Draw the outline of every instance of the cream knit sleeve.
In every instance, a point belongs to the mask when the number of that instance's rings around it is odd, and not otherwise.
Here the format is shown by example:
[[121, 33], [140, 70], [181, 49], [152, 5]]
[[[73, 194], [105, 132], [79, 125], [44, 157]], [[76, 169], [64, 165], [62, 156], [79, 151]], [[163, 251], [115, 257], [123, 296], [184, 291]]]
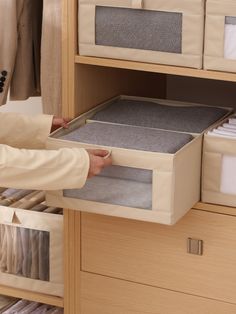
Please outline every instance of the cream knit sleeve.
[[32, 189], [54, 190], [61, 189], [81, 188], [85, 184], [89, 169], [89, 155], [85, 149], [75, 148], [62, 148], [58, 150], [42, 150], [20, 149], [0, 144], [0, 186], [6, 187]]
[[46, 140], [50, 133], [52, 123], [53, 115], [43, 115], [29, 116], [17, 113], [10, 113], [0, 112], [0, 143], [9, 145], [13, 147], [24, 148], [31, 148], [33, 149], [44, 148]]

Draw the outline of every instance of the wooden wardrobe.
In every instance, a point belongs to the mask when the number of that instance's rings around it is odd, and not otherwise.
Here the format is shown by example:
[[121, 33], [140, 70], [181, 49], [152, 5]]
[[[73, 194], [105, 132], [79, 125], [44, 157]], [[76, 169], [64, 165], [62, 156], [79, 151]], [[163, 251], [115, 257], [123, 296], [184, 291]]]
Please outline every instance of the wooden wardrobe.
[[[232, 314], [236, 314], [236, 252], [235, 248], [236, 238], [236, 208], [205, 204], [199, 202], [176, 225], [171, 226], [85, 213], [81, 207], [74, 210], [64, 209], [64, 276], [65, 288], [64, 298], [53, 297], [17, 289], [0, 286], [0, 293], [16, 296], [64, 307], [64, 314]], [[211, 86], [217, 86], [218, 82], [224, 81], [225, 86], [236, 84], [236, 74], [161, 65], [82, 56], [78, 56], [77, 23], [77, 0], [63, 0], [63, 35], [62, 39], [63, 53], [63, 116], [73, 118], [106, 100], [119, 94], [166, 98], [168, 94], [168, 77], [197, 78], [201, 87], [210, 82]], [[214, 88], [207, 93], [215, 92]]]

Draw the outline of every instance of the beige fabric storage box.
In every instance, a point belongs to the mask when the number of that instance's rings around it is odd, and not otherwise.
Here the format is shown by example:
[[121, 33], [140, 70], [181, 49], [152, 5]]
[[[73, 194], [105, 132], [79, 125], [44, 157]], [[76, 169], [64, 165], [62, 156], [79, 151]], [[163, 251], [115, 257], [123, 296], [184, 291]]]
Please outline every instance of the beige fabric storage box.
[[[230, 127], [230, 132], [223, 130], [222, 125], [227, 127], [228, 118], [224, 123], [221, 123], [217, 133], [206, 134], [204, 135], [203, 156], [202, 190], [202, 201], [205, 202], [230, 206], [236, 206], [236, 132], [236, 124], [232, 123], [232, 127]], [[236, 123], [235, 115], [230, 120]]]
[[0, 281], [2, 285], [57, 296], [63, 296], [63, 215], [45, 213], [15, 208], [0, 206]]
[[204, 13], [204, 0], [169, 0], [167, 1], [159, 0], [79, 0], [79, 55], [102, 57], [146, 62], [190, 67], [197, 68], [202, 68]]
[[206, 15], [205, 38], [204, 65], [204, 69], [224, 71], [227, 72], [236, 72], [236, 2], [233, 0], [207, 0], [206, 7]]
[[[77, 195], [72, 190], [56, 191], [47, 192], [46, 201], [50, 205], [115, 216], [166, 224], [173, 224], [181, 218], [200, 198], [200, 179], [202, 134], [189, 135], [182, 132], [169, 131], [170, 138], [179, 141], [179, 135], [192, 139], [185, 142], [185, 138], [182, 146], [173, 153], [165, 153], [150, 151], [148, 147], [135, 149], [124, 146], [111, 145], [116, 133], [121, 137], [124, 130], [123, 138], [128, 142], [128, 136], [134, 131], [132, 137], [141, 142], [142, 136], [140, 132], [144, 134], [145, 141], [149, 141], [149, 132], [161, 132], [154, 135], [155, 141], [160, 134], [165, 136], [165, 131], [152, 128], [134, 126], [130, 127], [126, 124], [120, 124], [102, 121], [98, 122], [94, 120], [101, 113], [115, 105], [125, 108], [131, 100], [136, 101], [145, 101], [139, 108], [139, 113], [146, 105], [146, 101], [149, 100], [154, 109], [161, 103], [161, 110], [170, 107], [178, 111], [180, 106], [194, 110], [186, 104], [162, 100], [133, 97], [121, 96], [97, 107], [82, 115], [71, 122], [69, 130], [60, 129], [52, 134], [47, 143], [48, 149], [55, 149], [63, 147], [103, 148], [112, 151], [113, 165], [119, 168], [105, 170], [111, 174], [103, 174], [88, 180], [84, 188], [78, 190]], [[80, 131], [92, 129], [92, 136], [100, 137], [100, 130], [104, 131], [103, 139], [106, 137], [107, 145], [86, 143], [86, 139], [76, 141], [67, 139], [67, 135], [73, 134], [76, 129]], [[223, 110], [225, 116], [228, 111]], [[124, 122], [120, 116], [118, 120]], [[141, 122], [145, 123], [144, 116]], [[167, 135], [166, 140], [170, 140]], [[120, 200], [116, 200], [120, 195]], [[95, 190], [97, 194], [94, 197]]]

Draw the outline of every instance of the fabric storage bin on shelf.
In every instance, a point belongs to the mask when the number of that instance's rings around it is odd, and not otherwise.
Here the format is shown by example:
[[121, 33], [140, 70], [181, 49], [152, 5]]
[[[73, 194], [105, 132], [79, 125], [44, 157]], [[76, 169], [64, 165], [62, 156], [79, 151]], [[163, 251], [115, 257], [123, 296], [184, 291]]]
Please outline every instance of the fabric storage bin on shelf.
[[216, 128], [204, 135], [203, 155], [202, 192], [202, 201], [205, 202], [230, 206], [236, 206], [236, 147], [236, 117], [234, 116], [226, 120]]
[[159, 0], [79, 0], [79, 54], [81, 55], [102, 57], [164, 64], [190, 67], [197, 68], [202, 68], [204, 13], [204, 0], [169, 0], [167, 1]]
[[[54, 214], [51, 212], [58, 212], [57, 209], [49, 207], [45, 204], [45, 192], [31, 191], [22, 190], [8, 189], [1, 194], [0, 207], [0, 281], [2, 285], [57, 296], [63, 296], [63, 256], [62, 252], [63, 248], [63, 215]], [[17, 197], [22, 194], [21, 200]], [[16, 194], [16, 199], [13, 198]], [[6, 206], [1, 205], [6, 204]]]
[[230, 72], [236, 72], [236, 2], [232, 0], [208, 0], [206, 4], [206, 16], [205, 39], [204, 64], [204, 69], [209, 69]]
[[[210, 125], [228, 113], [227, 109], [191, 105], [163, 100], [136, 97], [120, 96], [93, 109], [72, 121], [68, 130], [61, 129], [54, 132], [48, 140], [47, 147], [53, 149], [65, 147], [102, 148], [112, 151], [113, 166], [107, 169], [100, 175], [88, 180], [84, 188], [77, 190], [52, 191], [47, 192], [46, 201], [50, 205], [103, 214], [166, 224], [173, 224], [185, 214], [200, 198], [200, 179], [202, 132]], [[105, 121], [104, 115], [109, 117], [109, 112], [117, 109], [118, 123], [114, 121]], [[184, 125], [181, 115], [181, 107], [184, 118], [190, 114], [194, 117], [195, 123], [191, 122]], [[197, 129], [196, 121], [199, 121], [199, 112], [201, 112], [203, 125], [198, 129], [198, 133], [193, 131]], [[171, 111], [175, 112], [178, 118], [164, 121]], [[205, 119], [206, 113], [209, 109], [214, 115], [207, 123]], [[157, 120], [162, 129], [158, 129], [155, 124]], [[130, 116], [130, 123], [122, 119]], [[121, 113], [121, 107], [129, 112]], [[98, 120], [101, 113], [103, 120]], [[158, 118], [158, 112], [163, 114]], [[136, 118], [134, 122], [133, 114]]]

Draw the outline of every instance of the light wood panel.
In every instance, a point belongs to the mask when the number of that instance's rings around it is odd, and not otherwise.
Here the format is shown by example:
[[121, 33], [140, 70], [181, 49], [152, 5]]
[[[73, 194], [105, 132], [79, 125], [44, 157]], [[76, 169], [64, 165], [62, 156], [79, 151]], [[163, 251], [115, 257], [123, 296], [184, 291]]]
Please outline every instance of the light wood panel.
[[[82, 218], [82, 270], [141, 283], [174, 290], [229, 302], [236, 303], [236, 274], [235, 270], [236, 258], [235, 244], [236, 240], [236, 219], [231, 216], [217, 214], [196, 210], [192, 210], [174, 226], [166, 226], [103, 216], [83, 213]], [[203, 240], [203, 255], [201, 256], [187, 253], [187, 238]]]
[[128, 69], [140, 71], [144, 71], [151, 72], [183, 76], [201, 78], [216, 80], [220, 80], [227, 81], [236, 82], [236, 73], [230, 73], [215, 71], [209, 71], [189, 68], [185, 67], [181, 67], [165, 65], [156, 64], [139, 62], [113, 59], [104, 58], [90, 57], [76, 55], [74, 61], [79, 64], [86, 64], [103, 66], [108, 67]]
[[38, 302], [47, 304], [60, 307], [63, 307], [63, 299], [59, 297], [51, 296], [45, 294], [33, 292], [21, 289], [14, 288], [1, 285], [0, 286], [0, 294], [18, 298], [26, 299], [26, 300]]
[[[118, 69], [78, 64], [74, 70], [75, 72], [74, 98], [71, 97], [69, 101], [69, 113], [72, 118], [87, 111], [97, 105], [115, 96], [122, 94], [126, 95], [145, 96], [160, 98], [165, 98], [166, 94], [166, 77], [160, 74], [140, 72]], [[73, 84], [70, 84], [69, 89], [73, 89]], [[70, 94], [72, 95], [72, 90]]]
[[199, 202], [193, 207], [196, 209], [207, 211], [215, 213], [219, 213], [227, 215], [236, 216], [236, 209], [235, 207], [223, 206], [215, 204], [211, 204]]
[[87, 273], [81, 273], [81, 314], [164, 314], [236, 314], [236, 305], [231, 304], [175, 292], [142, 285], [115, 279], [105, 277]]
[[[75, 259], [76, 254], [75, 249], [75, 212], [71, 210], [64, 209], [64, 314], [77, 314], [76, 309], [76, 302], [75, 275], [77, 264], [80, 260]], [[81, 221], [77, 219], [78, 223]]]

